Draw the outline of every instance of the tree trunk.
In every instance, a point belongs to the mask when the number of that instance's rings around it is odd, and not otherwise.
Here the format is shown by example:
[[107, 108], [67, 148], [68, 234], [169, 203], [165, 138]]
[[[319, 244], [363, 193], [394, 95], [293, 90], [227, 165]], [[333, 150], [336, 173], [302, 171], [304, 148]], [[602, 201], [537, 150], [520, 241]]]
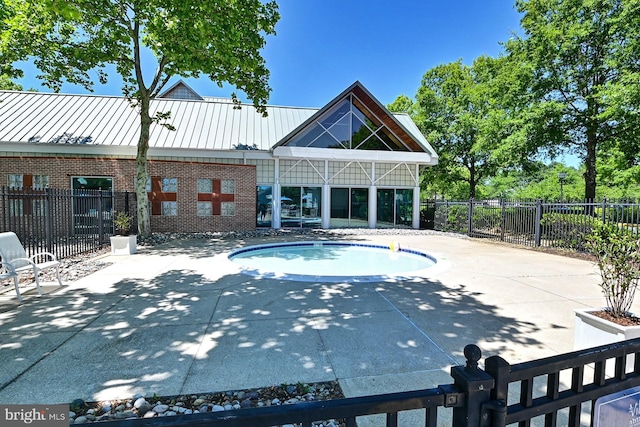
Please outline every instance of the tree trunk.
[[596, 198], [596, 177], [597, 173], [596, 168], [596, 160], [597, 138], [595, 124], [589, 124], [587, 130], [586, 154], [585, 161], [585, 167], [586, 169], [584, 174], [585, 184], [585, 199], [592, 200]]
[[137, 204], [138, 234], [144, 239], [151, 236], [150, 217], [148, 204], [147, 187], [148, 174], [147, 169], [147, 154], [149, 146], [149, 142], [150, 126], [152, 121], [149, 113], [150, 109], [150, 100], [148, 99], [140, 99], [140, 105], [139, 103], [141, 124], [139, 140], [137, 146], [136, 169], [136, 192]]
[[469, 197], [473, 199], [475, 199], [476, 195], [476, 188], [477, 184], [476, 180], [475, 165], [473, 164], [468, 167], [469, 173], [469, 190], [470, 192]]

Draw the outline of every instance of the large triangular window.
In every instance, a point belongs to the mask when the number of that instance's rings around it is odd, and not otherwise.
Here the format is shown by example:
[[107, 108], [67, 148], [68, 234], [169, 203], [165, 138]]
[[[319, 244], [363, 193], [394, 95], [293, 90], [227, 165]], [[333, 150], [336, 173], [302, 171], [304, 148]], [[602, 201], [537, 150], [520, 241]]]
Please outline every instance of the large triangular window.
[[307, 127], [304, 131], [293, 138], [287, 145], [299, 147], [329, 148], [389, 151], [410, 151], [355, 95], [351, 93]]

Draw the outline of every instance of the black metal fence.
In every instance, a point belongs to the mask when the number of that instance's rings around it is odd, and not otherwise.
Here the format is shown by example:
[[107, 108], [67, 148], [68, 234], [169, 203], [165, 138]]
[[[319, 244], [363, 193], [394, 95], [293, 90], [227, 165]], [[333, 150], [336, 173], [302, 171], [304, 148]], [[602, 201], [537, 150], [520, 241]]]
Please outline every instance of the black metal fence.
[[109, 236], [113, 235], [113, 213], [117, 210], [128, 212], [133, 194], [125, 192], [116, 192], [97, 190], [85, 190], [35, 189], [31, 188], [19, 189], [0, 187], [0, 231], [12, 231], [16, 233], [29, 255], [37, 252], [46, 251], [56, 254], [60, 259], [100, 249], [109, 242]]
[[[465, 346], [466, 365], [451, 368], [452, 383], [428, 389], [379, 395], [300, 403], [287, 405], [213, 412], [191, 415], [106, 421], [104, 426], [133, 427], [180, 426], [189, 427], [226, 426], [261, 427], [289, 425], [309, 427], [322, 420], [339, 420], [348, 427], [356, 426], [358, 417], [383, 414], [385, 426], [394, 427], [398, 425], [399, 413], [418, 410], [422, 413], [412, 418], [410, 425], [466, 427], [502, 427], [516, 424], [520, 426], [540, 425], [546, 427], [592, 425], [597, 399], [640, 386], [640, 338], [512, 365], [499, 356], [486, 358], [484, 371], [477, 365], [481, 357], [480, 349], [474, 345]], [[632, 395], [619, 403], [623, 417], [628, 410], [625, 404], [638, 405], [638, 396]], [[618, 425], [637, 425], [630, 422], [640, 416], [640, 408], [638, 414], [628, 413], [628, 422]], [[607, 422], [606, 427], [615, 425]]]
[[585, 238], [591, 231], [596, 222], [614, 223], [638, 235], [640, 224], [640, 202], [614, 201], [555, 202], [495, 200], [472, 200], [466, 201], [435, 201], [423, 204], [423, 212], [433, 211], [433, 229], [466, 234], [473, 237], [487, 238], [529, 246], [557, 247], [581, 251], [585, 250]]

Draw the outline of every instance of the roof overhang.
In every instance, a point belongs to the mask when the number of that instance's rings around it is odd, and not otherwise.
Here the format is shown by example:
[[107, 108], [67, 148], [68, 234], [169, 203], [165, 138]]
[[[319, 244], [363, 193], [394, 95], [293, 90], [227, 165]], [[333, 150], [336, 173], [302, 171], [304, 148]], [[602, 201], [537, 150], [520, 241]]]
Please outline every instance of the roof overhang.
[[280, 146], [273, 149], [273, 153], [274, 157], [279, 158], [302, 159], [350, 161], [392, 162], [431, 165], [437, 164], [437, 159], [435, 159], [428, 153], [392, 151], [356, 150], [350, 150], [328, 149], [307, 147]]

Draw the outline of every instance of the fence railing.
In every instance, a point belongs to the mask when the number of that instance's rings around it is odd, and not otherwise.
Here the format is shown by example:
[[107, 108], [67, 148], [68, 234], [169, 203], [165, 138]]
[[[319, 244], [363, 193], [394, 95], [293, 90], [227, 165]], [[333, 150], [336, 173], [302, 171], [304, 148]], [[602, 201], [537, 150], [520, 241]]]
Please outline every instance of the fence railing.
[[[448, 425], [455, 427], [502, 427], [516, 423], [521, 426], [538, 425], [549, 427], [558, 425], [569, 426], [593, 425], [594, 406], [599, 398], [640, 386], [640, 338], [512, 365], [499, 356], [486, 358], [484, 371], [478, 366], [481, 356], [480, 349], [474, 345], [465, 346], [466, 365], [451, 367], [453, 383], [422, 390], [275, 406], [232, 410], [197, 414], [107, 421], [100, 423], [106, 427], [196, 427], [229, 426], [258, 427], [293, 425], [308, 427], [315, 425], [339, 425], [336, 423], [316, 424], [326, 420], [337, 420], [348, 427], [356, 427], [359, 416], [384, 415], [376, 425], [397, 426], [399, 417], [404, 411], [414, 411], [412, 421], [402, 425], [423, 425], [429, 427]], [[622, 414], [628, 410], [624, 405], [630, 402], [637, 405], [638, 397], [631, 394], [621, 405]], [[629, 420], [637, 417], [629, 413]], [[618, 425], [637, 425], [626, 423]], [[420, 415], [414, 413], [420, 409]]]
[[625, 228], [638, 235], [640, 226], [640, 202], [607, 201], [560, 202], [493, 200], [472, 200], [466, 201], [436, 201], [423, 204], [423, 212], [433, 212], [433, 229], [466, 234], [473, 237], [487, 238], [529, 246], [557, 247], [581, 251], [585, 250], [585, 238], [591, 231], [596, 222], [612, 223]]
[[37, 252], [46, 251], [55, 253], [60, 259], [100, 249], [109, 242], [109, 236], [113, 235], [113, 214], [115, 210], [128, 211], [131, 193], [80, 189], [71, 190], [51, 189], [35, 189], [31, 188], [19, 189], [0, 187], [0, 231], [12, 231], [17, 234], [29, 255]]

